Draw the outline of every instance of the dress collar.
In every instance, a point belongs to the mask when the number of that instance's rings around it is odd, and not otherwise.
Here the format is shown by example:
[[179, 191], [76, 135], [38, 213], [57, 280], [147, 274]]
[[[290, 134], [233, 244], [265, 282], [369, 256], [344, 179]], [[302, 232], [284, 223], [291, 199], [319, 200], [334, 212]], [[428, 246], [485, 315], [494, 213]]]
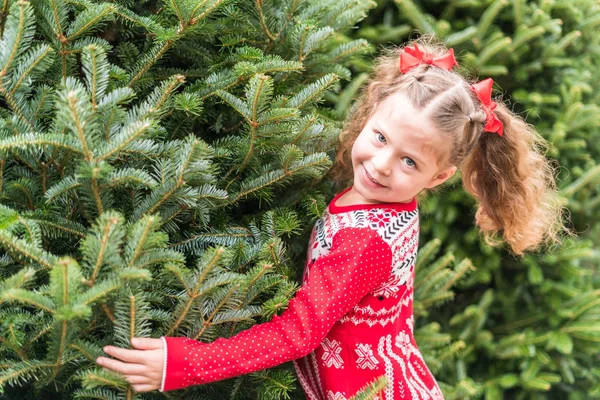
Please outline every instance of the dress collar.
[[392, 209], [398, 211], [414, 211], [417, 207], [416, 197], [411, 201], [407, 203], [403, 203], [399, 202], [395, 203], [377, 203], [355, 204], [343, 206], [337, 206], [336, 203], [338, 199], [352, 188], [352, 186], [337, 194], [329, 204], [329, 211], [331, 214], [335, 214], [352, 211], [378, 209]]

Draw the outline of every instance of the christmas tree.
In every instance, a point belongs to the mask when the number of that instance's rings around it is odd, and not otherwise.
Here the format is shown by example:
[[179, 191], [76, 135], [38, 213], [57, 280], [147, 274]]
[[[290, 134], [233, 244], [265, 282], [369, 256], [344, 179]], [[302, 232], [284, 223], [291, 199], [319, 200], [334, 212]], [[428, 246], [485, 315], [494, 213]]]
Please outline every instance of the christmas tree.
[[[350, 40], [342, 32], [355, 25], [375, 3], [364, 1], [329, 2], [189, 0], [135, 2], [127, 0], [111, 2], [47, 0], [33, 2], [21, 1], [4, 2], [0, 23], [0, 95], [4, 102], [0, 121], [0, 387], [7, 398], [166, 398], [164, 393], [136, 394], [119, 375], [97, 367], [95, 361], [107, 343], [128, 348], [131, 337], [188, 336], [205, 342], [232, 335], [283, 310], [296, 289], [307, 232], [325, 207], [333, 189], [321, 180], [330, 163], [341, 121], [320, 104], [326, 92], [339, 90], [340, 81], [351, 78], [350, 61], [370, 47], [364, 39]], [[226, 395], [232, 398], [279, 398], [288, 396], [295, 386], [292, 371], [285, 367], [167, 395], [171, 398], [206, 398]]]

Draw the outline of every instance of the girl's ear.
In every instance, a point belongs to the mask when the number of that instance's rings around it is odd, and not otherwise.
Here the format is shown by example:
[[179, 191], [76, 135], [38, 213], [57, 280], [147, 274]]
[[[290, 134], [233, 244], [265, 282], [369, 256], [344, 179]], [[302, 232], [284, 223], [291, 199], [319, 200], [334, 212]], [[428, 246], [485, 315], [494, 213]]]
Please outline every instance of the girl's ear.
[[447, 180], [452, 177], [457, 170], [457, 166], [451, 166], [435, 175], [431, 180], [425, 187], [429, 189], [431, 189], [441, 184]]

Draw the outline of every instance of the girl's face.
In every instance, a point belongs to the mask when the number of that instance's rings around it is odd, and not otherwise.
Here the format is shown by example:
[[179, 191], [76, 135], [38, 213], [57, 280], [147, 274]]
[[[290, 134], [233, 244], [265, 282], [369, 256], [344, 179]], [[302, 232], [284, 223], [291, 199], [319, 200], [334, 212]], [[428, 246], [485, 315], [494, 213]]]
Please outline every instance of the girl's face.
[[409, 99], [403, 93], [396, 93], [388, 98], [378, 106], [355, 141], [352, 150], [352, 161], [354, 177], [354, 186], [347, 194], [346, 201], [355, 203], [410, 202], [422, 189], [435, 187], [450, 178], [457, 171], [455, 166], [440, 168], [436, 154], [443, 154], [448, 143], [444, 143], [443, 137], [434, 127], [425, 113], [414, 108]]

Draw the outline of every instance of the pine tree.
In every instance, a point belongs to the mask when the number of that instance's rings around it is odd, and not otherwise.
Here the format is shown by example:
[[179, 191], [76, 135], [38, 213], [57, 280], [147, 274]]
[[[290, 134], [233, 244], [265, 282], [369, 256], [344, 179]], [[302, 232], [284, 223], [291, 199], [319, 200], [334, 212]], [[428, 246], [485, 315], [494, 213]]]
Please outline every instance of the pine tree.
[[327, 203], [333, 189], [320, 179], [331, 164], [331, 153], [340, 129], [340, 119], [322, 104], [325, 94], [340, 90], [340, 80], [351, 79], [351, 62], [370, 48], [364, 39], [350, 40], [342, 33], [359, 21], [374, 4], [369, 1], [313, 1], [177, 0], [158, 2], [68, 0], [4, 1], [0, 21], [0, 95], [2, 101], [0, 129], [0, 387], [7, 398], [65, 399], [200, 398], [286, 398], [296, 387], [291, 369], [284, 367], [174, 393], [136, 394], [119, 375], [96, 367], [95, 360], [109, 343], [127, 347], [132, 336], [183, 335], [205, 341], [231, 336], [282, 311], [297, 288], [296, 279], [302, 265], [306, 234]]
[[[454, 287], [454, 297], [448, 296], [445, 304], [427, 311], [416, 320], [415, 335], [420, 348], [433, 357], [427, 360], [448, 399], [547, 399], [551, 398], [590, 399], [600, 397], [600, 372], [598, 368], [600, 309], [598, 276], [600, 196], [598, 183], [600, 175], [600, 148], [597, 139], [600, 127], [600, 45], [597, 33], [600, 22], [600, 8], [597, 1], [480, 0], [468, 1], [382, 0], [362, 23], [355, 36], [380, 45], [401, 44], [418, 33], [433, 33], [456, 51], [465, 74], [475, 77], [492, 77], [517, 112], [523, 115], [551, 143], [547, 156], [557, 161], [559, 187], [578, 238], [569, 238], [562, 246], [516, 260], [501, 249], [493, 249], [482, 242], [474, 226], [474, 203], [454, 178], [443, 192], [420, 201], [421, 240], [440, 240], [441, 261], [447, 258], [470, 259], [474, 270]], [[360, 73], [338, 94], [331, 94], [338, 113], [344, 114], [366, 77], [370, 64], [365, 62], [355, 64]], [[418, 295], [432, 280], [418, 266], [415, 290], [415, 315], [429, 302]], [[453, 357], [436, 356], [428, 347], [439, 339], [455, 344]], [[438, 323], [436, 338], [432, 336], [424, 328]], [[436, 270], [431, 262], [420, 267]]]

